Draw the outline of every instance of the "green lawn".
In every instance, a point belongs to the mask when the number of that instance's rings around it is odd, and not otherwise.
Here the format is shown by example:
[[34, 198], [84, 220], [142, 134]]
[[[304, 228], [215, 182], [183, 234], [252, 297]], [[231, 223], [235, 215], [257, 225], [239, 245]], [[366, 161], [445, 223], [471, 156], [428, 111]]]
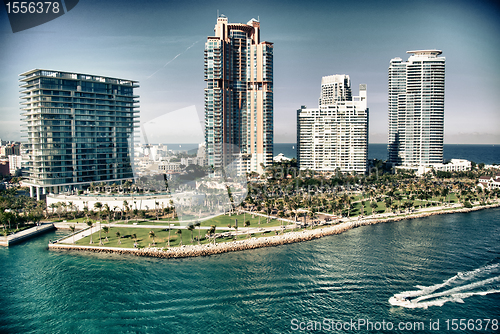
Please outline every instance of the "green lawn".
[[[152, 238], [149, 237], [149, 229], [145, 228], [123, 227], [110, 227], [108, 235], [108, 241], [105, 240], [106, 234], [101, 229], [101, 239], [102, 237], [104, 247], [110, 247], [133, 248], [134, 244], [134, 239], [131, 235], [136, 234], [139, 247], [148, 247], [152, 242]], [[168, 239], [168, 232], [163, 229], [152, 229], [155, 233], [155, 242], [157, 247], [166, 247]], [[90, 236], [87, 236], [77, 241], [75, 245], [86, 245], [99, 246], [99, 232], [95, 232], [92, 234], [93, 244], [90, 244]], [[180, 239], [178, 234], [176, 234], [177, 229], [172, 229], [170, 233], [170, 247], [180, 246]], [[191, 245], [191, 231], [182, 228], [182, 245]], [[209, 242], [203, 238], [208, 230], [201, 230], [200, 235], [202, 239], [202, 245]], [[198, 231], [197, 229], [193, 231], [193, 237], [198, 237]], [[216, 230], [216, 233], [227, 232], [227, 228], [226, 230]], [[120, 239], [115, 235], [118, 230], [121, 236]], [[193, 244], [198, 244], [195, 240]], [[220, 242], [218, 238], [216, 242]], [[122, 243], [119, 244], [119, 239]]]
[[[136, 234], [139, 247], [145, 247], [152, 246], [152, 238], [149, 237], [149, 229], [128, 227], [113, 227], [109, 229], [108, 237], [108, 241], [105, 240], [106, 236], [103, 230], [101, 233], [101, 238], [103, 241], [103, 247], [134, 248], [134, 239], [131, 235]], [[168, 232], [163, 229], [153, 229], [155, 233], [155, 239], [156, 247], [167, 247]], [[257, 238], [277, 235], [275, 231], [267, 231], [265, 232], [252, 233], [250, 234], [245, 233], [236, 236], [236, 240], [242, 240], [255, 237]], [[94, 243], [90, 244], [90, 235], [77, 241], [75, 245], [81, 245], [99, 247], [99, 232], [95, 232], [91, 235]], [[188, 245], [197, 244], [197, 241], [191, 242], [191, 232], [182, 228], [182, 245]], [[170, 247], [176, 247], [180, 245], [180, 237], [175, 233], [178, 229], [172, 229], [170, 237]], [[234, 236], [215, 239], [216, 243], [233, 242]], [[206, 230], [201, 230], [201, 244], [206, 244], [210, 241], [204, 238]], [[122, 244], [118, 243], [119, 238], [115, 235], [116, 231], [119, 231], [121, 235], [120, 240]], [[228, 230], [217, 229], [215, 233], [221, 233], [228, 232]], [[198, 231], [196, 228], [193, 232], [194, 239], [198, 236]], [[291, 229], [287, 229], [283, 233], [291, 232]], [[314, 228], [321, 228], [319, 226]]]
[[[234, 227], [236, 218], [238, 222], [238, 227], [244, 227], [244, 222], [248, 220], [250, 223], [250, 227], [262, 227], [262, 228], [274, 226], [280, 226], [280, 220], [272, 219], [268, 224], [266, 217], [255, 215], [255, 218], [252, 218], [252, 214], [248, 214], [234, 215], [229, 216], [227, 215], [221, 215], [211, 219], [200, 222], [202, 226], [209, 226], [214, 225], [218, 228], [225, 228], [229, 224]], [[260, 224], [258, 223], [260, 219]], [[285, 224], [285, 222], [282, 223]]]

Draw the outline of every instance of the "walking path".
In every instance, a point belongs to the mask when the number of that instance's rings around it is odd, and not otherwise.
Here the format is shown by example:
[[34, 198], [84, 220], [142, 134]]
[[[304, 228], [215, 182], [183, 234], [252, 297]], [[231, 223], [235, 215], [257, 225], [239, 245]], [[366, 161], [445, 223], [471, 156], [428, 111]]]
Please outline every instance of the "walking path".
[[158, 257], [165, 258], [177, 258], [212, 255], [235, 251], [246, 250], [264, 247], [277, 246], [291, 243], [316, 239], [324, 236], [338, 234], [356, 227], [386, 222], [420, 218], [435, 215], [456, 212], [469, 212], [488, 208], [499, 207], [500, 203], [494, 203], [496, 204], [477, 207], [470, 209], [463, 208], [451, 211], [428, 212], [401, 216], [397, 216], [379, 219], [369, 219], [357, 221], [356, 219], [350, 219], [339, 224], [327, 226], [322, 226], [316, 229], [310, 230], [300, 230], [296, 232], [290, 232], [282, 235], [261, 237], [262, 238], [252, 238], [216, 244], [190, 245], [168, 248], [160, 248], [154, 247], [138, 249], [126, 248], [83, 246], [56, 244], [49, 245], [49, 249], [67, 249], [88, 251], [109, 253], [128, 254], [140, 256]]
[[56, 227], [51, 223], [47, 223], [49, 224], [44, 224], [23, 230], [19, 232], [0, 238], [0, 246], [5, 246], [7, 247], [13, 244], [32, 237], [52, 230]]
[[[49, 245], [49, 249], [63, 249], [88, 250], [96, 252], [115, 252], [123, 254], [132, 254], [142, 256], [149, 256], [169, 258], [173, 258], [197, 256], [203, 256], [234, 251], [281, 245], [290, 243], [315, 239], [327, 235], [338, 234], [350, 229], [361, 226], [387, 222], [427, 217], [434, 215], [445, 214], [459, 212], [469, 212], [489, 208], [500, 207], [500, 199], [490, 205], [480, 206], [469, 208], [462, 208], [460, 205], [433, 207], [421, 209], [408, 214], [385, 213], [364, 217], [342, 218], [332, 222], [334, 225], [322, 225], [315, 229], [301, 229], [295, 232], [290, 232], [274, 236], [268, 236], [221, 243], [220, 244], [188, 245], [166, 249], [157, 247], [139, 249], [108, 247], [67, 245], [73, 242], [71, 237], [54, 244]], [[265, 231], [277, 231], [281, 229], [281, 225], [272, 227], [246, 228], [240, 228], [233, 234], [240, 234], [257, 233]], [[134, 225], [129, 227], [152, 228], [159, 228], [159, 225]], [[91, 232], [87, 230], [78, 233], [78, 239], [88, 235]], [[286, 229], [296, 227], [295, 221], [294, 224], [285, 226]], [[124, 225], [116, 224], [110, 226], [124, 227]], [[175, 228], [186, 228], [177, 226]], [[94, 228], [93, 233], [98, 230]], [[168, 224], [165, 228], [169, 228]]]

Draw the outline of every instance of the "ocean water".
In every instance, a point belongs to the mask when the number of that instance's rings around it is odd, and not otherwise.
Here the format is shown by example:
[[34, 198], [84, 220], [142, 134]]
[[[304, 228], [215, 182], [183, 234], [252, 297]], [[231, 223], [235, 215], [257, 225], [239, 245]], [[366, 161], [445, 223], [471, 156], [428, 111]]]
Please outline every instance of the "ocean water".
[[[340, 332], [382, 332], [407, 333], [396, 328], [401, 323], [405, 326], [423, 323], [418, 333], [446, 332], [446, 319], [452, 326], [452, 319], [472, 319], [477, 330], [477, 319], [491, 319], [488, 330], [483, 330], [487, 320], [482, 320], [483, 333], [494, 333], [500, 317], [499, 271], [500, 255], [500, 209], [490, 209], [471, 213], [444, 215], [357, 228], [342, 234], [296, 244], [204, 257], [173, 260], [47, 250], [47, 242], [67, 232], [53, 232], [13, 247], [0, 249], [0, 333], [295, 333], [294, 329], [303, 328], [311, 321], [323, 323], [329, 319], [356, 323], [369, 320], [376, 327], [393, 323], [394, 331], [373, 330], [363, 327]], [[421, 298], [416, 308], [390, 305], [389, 298], [416, 290]], [[431, 330], [429, 322], [439, 321], [439, 331]]]
[[[500, 164], [500, 144], [494, 145], [482, 145], [450, 144], [445, 144], [443, 153], [445, 161], [453, 158], [460, 159], [464, 159], [480, 163], [491, 164], [495, 163]], [[372, 159], [387, 160], [387, 144], [380, 144], [369, 144], [368, 149], [368, 158]], [[282, 153], [287, 157], [292, 158], [296, 158], [296, 143], [274, 143], [274, 157], [280, 153]]]

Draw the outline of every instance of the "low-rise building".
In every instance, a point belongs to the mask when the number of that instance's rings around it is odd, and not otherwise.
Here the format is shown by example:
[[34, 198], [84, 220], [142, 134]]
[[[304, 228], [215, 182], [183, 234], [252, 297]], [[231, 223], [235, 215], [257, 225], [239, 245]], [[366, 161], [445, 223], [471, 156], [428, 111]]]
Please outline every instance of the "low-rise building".
[[20, 144], [18, 143], [8, 143], [10, 144], [2, 145], [0, 148], [0, 155], [7, 157], [7, 156], [14, 155], [20, 155]]
[[500, 173], [495, 174], [497, 175], [491, 177], [489, 176], [481, 176], [478, 181], [479, 181], [478, 186], [484, 189], [500, 189]]
[[396, 169], [414, 170], [417, 176], [421, 176], [425, 174], [433, 171], [452, 172], [467, 171], [471, 170], [472, 166], [472, 162], [467, 160], [461, 159], [452, 159], [446, 163], [440, 163], [424, 165], [404, 166], [397, 166]]
[[9, 164], [10, 175], [15, 175], [18, 170], [21, 170], [22, 155], [10, 155], [8, 156]]
[[9, 175], [10, 173], [9, 164], [9, 160], [7, 159], [0, 159], [0, 175], [5, 176]]
[[276, 157], [273, 158], [273, 162], [283, 162], [290, 161], [291, 159], [285, 156], [284, 155], [283, 153], [279, 153]]

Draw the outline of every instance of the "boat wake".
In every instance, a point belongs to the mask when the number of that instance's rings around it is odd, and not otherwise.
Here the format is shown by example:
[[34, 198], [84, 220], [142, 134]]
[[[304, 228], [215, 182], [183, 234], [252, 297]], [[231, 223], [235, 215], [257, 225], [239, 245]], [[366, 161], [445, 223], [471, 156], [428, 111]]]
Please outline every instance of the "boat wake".
[[427, 308], [430, 306], [441, 306], [448, 302], [454, 302], [463, 303], [466, 298], [477, 295], [486, 295], [494, 293], [500, 293], [500, 263], [492, 264], [464, 273], [460, 272], [456, 275], [444, 281], [443, 283], [430, 286], [414, 286], [420, 290], [405, 291], [396, 294], [389, 299], [389, 304], [409, 308]]

